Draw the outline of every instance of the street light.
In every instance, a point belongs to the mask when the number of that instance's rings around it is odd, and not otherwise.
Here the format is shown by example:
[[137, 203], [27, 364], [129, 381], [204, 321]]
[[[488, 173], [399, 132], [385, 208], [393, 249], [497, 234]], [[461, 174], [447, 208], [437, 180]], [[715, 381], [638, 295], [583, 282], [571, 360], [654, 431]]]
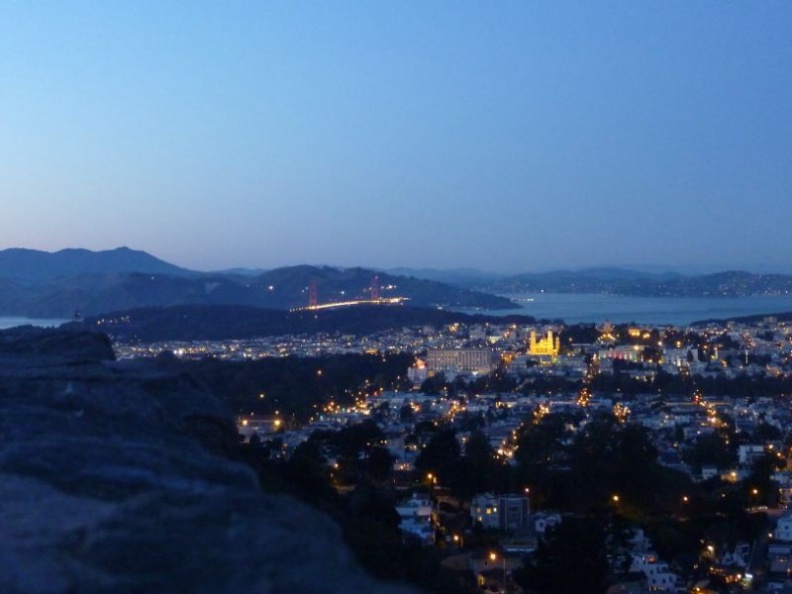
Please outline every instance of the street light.
[[[506, 590], [506, 559], [505, 555], [502, 555], [502, 590], [505, 594]], [[489, 557], [490, 561], [494, 563], [497, 559], [497, 554], [494, 552], [490, 552]]]

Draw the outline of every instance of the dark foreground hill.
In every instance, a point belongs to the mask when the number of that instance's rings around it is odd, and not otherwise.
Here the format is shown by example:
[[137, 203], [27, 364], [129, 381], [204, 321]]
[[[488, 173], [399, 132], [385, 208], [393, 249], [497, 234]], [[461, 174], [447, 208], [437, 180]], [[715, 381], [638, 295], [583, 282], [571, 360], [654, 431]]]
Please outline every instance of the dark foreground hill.
[[436, 327], [457, 322], [474, 323], [516, 323], [527, 324], [534, 323], [535, 319], [529, 316], [506, 316], [498, 317], [396, 305], [362, 305], [335, 309], [290, 311], [238, 306], [178, 306], [163, 308], [144, 308], [86, 318], [79, 326], [108, 333], [116, 340], [124, 341], [139, 340], [145, 342], [164, 340], [216, 340], [319, 333], [323, 332], [362, 335], [389, 330], [396, 330], [409, 326], [431, 325]]
[[122, 365], [114, 361], [107, 337], [92, 333], [23, 329], [0, 333], [0, 532], [0, 592], [35, 594], [99, 593], [128, 594], [145, 592], [219, 594], [301, 592], [406, 592], [402, 589], [376, 583], [355, 565], [337, 527], [330, 519], [288, 497], [262, 493], [253, 471], [225, 456], [237, 441], [229, 409], [188, 377], [140, 363]]

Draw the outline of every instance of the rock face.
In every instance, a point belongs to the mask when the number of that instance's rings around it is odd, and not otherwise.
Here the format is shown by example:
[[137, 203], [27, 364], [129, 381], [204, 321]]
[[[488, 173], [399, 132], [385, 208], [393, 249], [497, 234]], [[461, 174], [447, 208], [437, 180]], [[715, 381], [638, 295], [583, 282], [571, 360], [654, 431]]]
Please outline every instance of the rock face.
[[54, 331], [49, 329], [26, 326], [0, 332], [0, 364], [5, 367], [24, 366], [42, 367], [57, 365], [72, 365], [84, 362], [91, 363], [116, 360], [111, 343], [107, 336], [95, 332], [73, 331]]
[[228, 409], [188, 377], [176, 376], [143, 364], [123, 365], [114, 361], [109, 343], [102, 335], [80, 332], [17, 330], [0, 333], [0, 592], [34, 594], [101, 593], [172, 593], [369, 592], [404, 592], [408, 590], [376, 583], [358, 568], [341, 539], [339, 528], [329, 519], [290, 498], [262, 493], [251, 470], [209, 451], [236, 433]]

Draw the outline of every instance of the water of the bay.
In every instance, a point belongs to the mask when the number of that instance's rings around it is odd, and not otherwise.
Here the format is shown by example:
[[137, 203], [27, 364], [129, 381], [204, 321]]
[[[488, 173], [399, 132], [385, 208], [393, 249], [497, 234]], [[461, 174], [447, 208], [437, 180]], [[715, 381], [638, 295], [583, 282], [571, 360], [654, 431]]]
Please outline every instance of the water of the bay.
[[627, 323], [632, 322], [653, 325], [687, 325], [695, 321], [711, 319], [727, 319], [755, 315], [768, 315], [792, 311], [792, 295], [770, 296], [756, 296], [733, 298], [644, 297], [598, 294], [528, 293], [503, 295], [520, 304], [523, 308], [486, 313], [493, 315], [519, 314], [532, 316], [538, 319], [561, 319], [567, 323], [600, 322]]
[[[653, 325], [686, 325], [696, 321], [711, 319], [727, 319], [755, 315], [768, 315], [792, 312], [792, 295], [768, 296], [756, 296], [732, 298], [640, 297], [600, 294], [525, 293], [527, 294], [503, 294], [523, 307], [515, 309], [478, 312], [499, 316], [513, 314], [532, 316], [538, 319], [561, 320], [567, 323], [601, 323], [607, 320], [614, 323], [627, 323], [632, 322]], [[70, 320], [17, 317], [0, 317], [0, 330], [20, 326], [56, 327]]]
[[48, 319], [36, 318], [14, 317], [0, 317], [0, 330], [8, 329], [14, 327], [30, 325], [40, 327], [56, 327], [68, 321], [64, 319]]

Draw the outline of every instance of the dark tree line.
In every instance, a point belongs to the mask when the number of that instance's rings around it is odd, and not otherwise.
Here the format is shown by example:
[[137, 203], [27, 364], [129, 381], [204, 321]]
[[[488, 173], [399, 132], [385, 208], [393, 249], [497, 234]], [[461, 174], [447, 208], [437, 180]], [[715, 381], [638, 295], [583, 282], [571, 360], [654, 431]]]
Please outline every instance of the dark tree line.
[[304, 357], [266, 358], [254, 361], [234, 362], [206, 359], [199, 361], [180, 361], [173, 358], [163, 358], [161, 363], [190, 374], [204, 384], [211, 392], [227, 402], [236, 413], [270, 415], [278, 411], [286, 418], [292, 417], [301, 422], [306, 421], [325, 404], [332, 401], [342, 406], [353, 404], [359, 393], [406, 386], [406, 371], [415, 359], [411, 354], [345, 354], [319, 357]]

